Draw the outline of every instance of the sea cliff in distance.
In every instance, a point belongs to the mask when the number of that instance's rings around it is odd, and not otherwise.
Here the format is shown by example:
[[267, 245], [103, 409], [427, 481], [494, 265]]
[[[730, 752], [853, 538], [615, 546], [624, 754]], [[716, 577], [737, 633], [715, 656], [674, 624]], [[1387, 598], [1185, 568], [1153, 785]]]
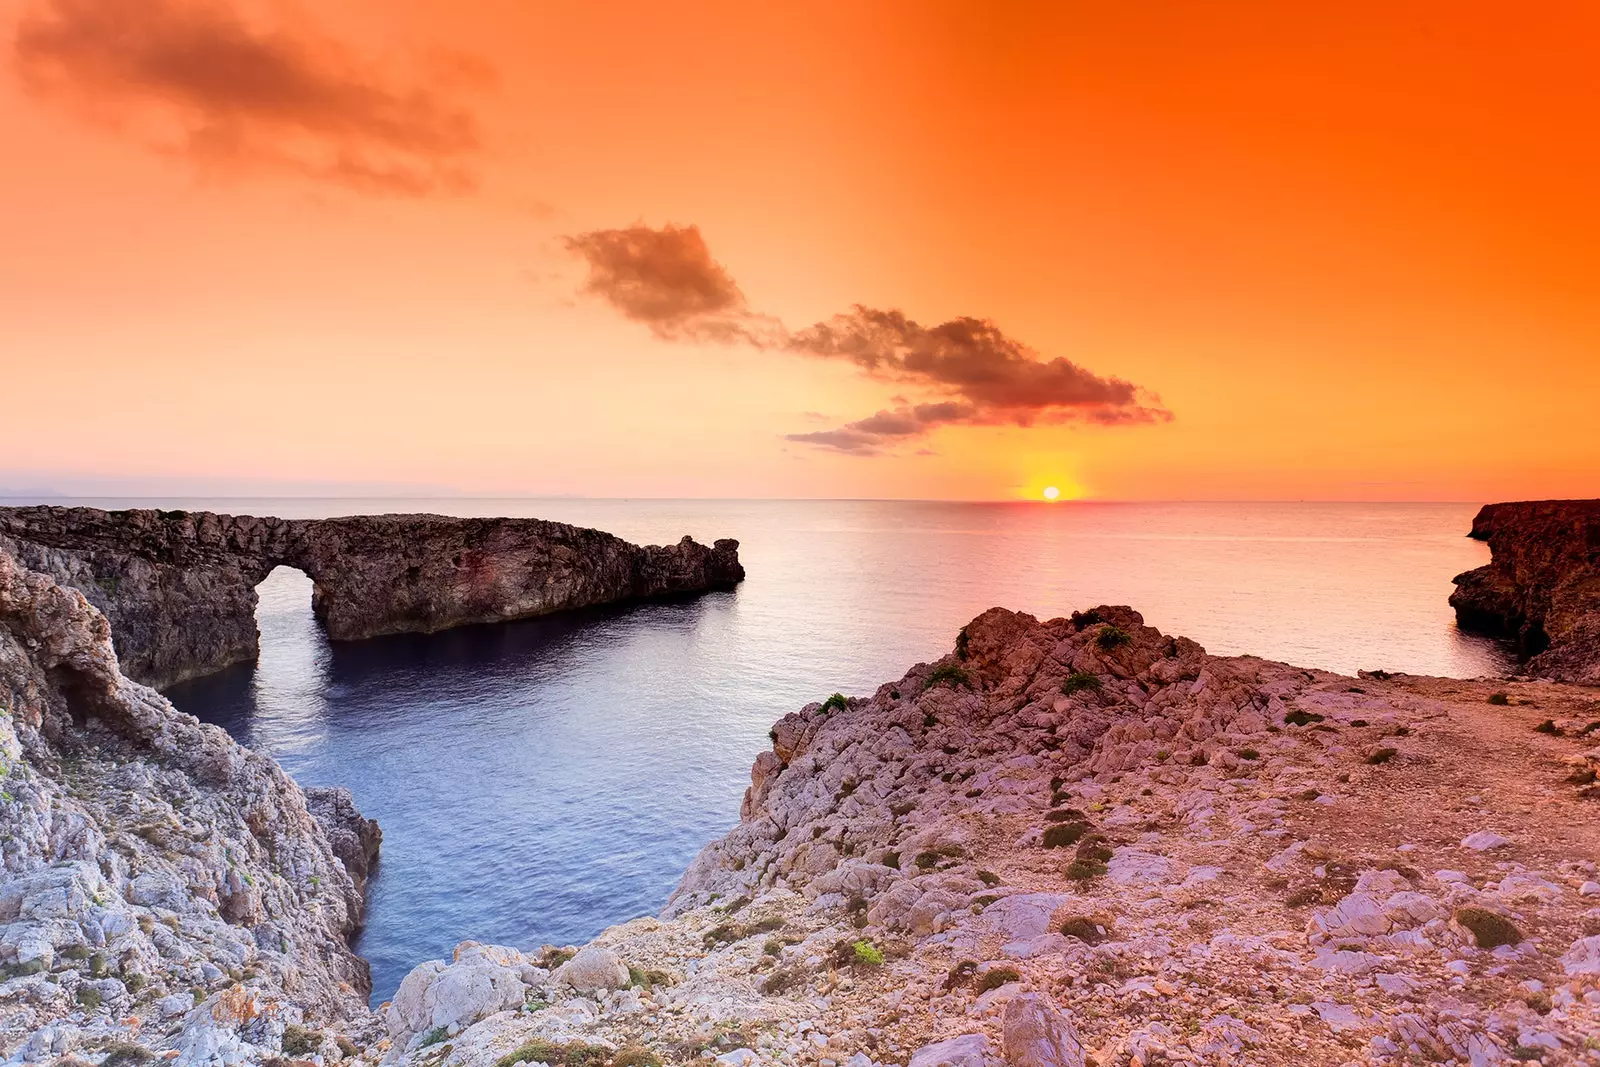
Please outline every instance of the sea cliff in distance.
[[586, 607], [730, 589], [744, 578], [736, 540], [719, 540], [709, 549], [686, 535], [676, 546], [636, 546], [605, 532], [535, 519], [392, 515], [297, 520], [197, 512], [39, 506], [0, 508], [0, 550], [82, 592], [111, 621], [122, 670], [136, 680], [158, 687], [257, 659], [256, 586], [279, 564], [302, 569], [314, 582], [313, 609], [332, 641], [349, 641], [400, 633], [431, 633], [459, 626], [506, 621]]
[[[714, 1058], [724, 1065], [1066, 1065], [1591, 1062], [1600, 1043], [1599, 690], [1546, 678], [1458, 680], [1364, 672], [1356, 678], [1245, 657], [1214, 657], [1193, 641], [1160, 633], [1131, 608], [1105, 605], [1046, 622], [995, 607], [963, 627], [947, 653], [860, 697], [829, 696], [779, 720], [754, 764], [738, 827], [695, 859], [661, 916], [615, 926], [588, 945], [517, 949], [464, 942], [449, 960], [420, 962], [388, 1006], [366, 1010], [361, 962], [347, 949], [377, 834], [341, 796], [309, 796], [271, 764], [122, 675], [111, 647], [116, 627], [83, 594], [0, 552], [0, 747], [6, 758], [4, 882], [0, 882], [0, 1050], [13, 1062], [232, 1064], [285, 1062], [628, 1067]], [[1510, 542], [1519, 512], [1494, 514], [1497, 603], [1545, 604], [1528, 582], [1561, 589], [1562, 619], [1592, 586], [1568, 572], [1594, 557], [1558, 539], [1590, 536], [1578, 519], [1541, 519], [1528, 544]], [[1586, 636], [1544, 612], [1540, 626], [1581, 656]], [[1506, 557], [1548, 560], [1549, 581]]]

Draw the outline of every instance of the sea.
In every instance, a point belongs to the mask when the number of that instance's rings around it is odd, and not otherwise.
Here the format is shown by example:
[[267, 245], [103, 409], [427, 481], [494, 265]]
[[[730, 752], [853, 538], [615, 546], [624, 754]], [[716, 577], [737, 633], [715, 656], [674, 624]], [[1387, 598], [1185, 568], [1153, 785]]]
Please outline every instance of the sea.
[[374, 1004], [391, 996], [408, 970], [468, 939], [524, 947], [583, 942], [610, 924], [659, 911], [695, 852], [735, 824], [750, 768], [776, 718], [835, 692], [861, 695], [950, 650], [963, 623], [996, 604], [1047, 619], [1103, 603], [1132, 605], [1162, 631], [1190, 636], [1215, 654], [1247, 654], [1350, 673], [1362, 668], [1465, 677], [1499, 674], [1510, 664], [1504, 645], [1457, 631], [1447, 601], [1453, 575], [1488, 561], [1487, 547], [1466, 537], [1477, 504], [1261, 503], [961, 503], [886, 501], [446, 499], [55, 500], [109, 507], [149, 506], [305, 517], [394, 512], [532, 516], [599, 528], [643, 544], [736, 537], [749, 578], [734, 591], [416, 636], [330, 644], [311, 615], [311, 580], [281, 567], [259, 586], [260, 661], [170, 688], [173, 704], [273, 756], [303, 785], [345, 785], [384, 831], [383, 849], [358, 950], [373, 964]]

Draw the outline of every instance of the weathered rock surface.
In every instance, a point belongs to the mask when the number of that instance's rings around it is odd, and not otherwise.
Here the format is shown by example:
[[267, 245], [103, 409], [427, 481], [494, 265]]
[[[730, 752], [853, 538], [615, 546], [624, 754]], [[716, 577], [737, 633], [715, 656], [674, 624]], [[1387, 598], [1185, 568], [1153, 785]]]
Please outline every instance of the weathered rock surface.
[[0, 1054], [38, 1062], [67, 1062], [66, 1053], [89, 1054], [136, 1022], [135, 1035], [148, 1046], [180, 1050], [178, 1064], [259, 1059], [277, 1050], [286, 1025], [367, 1025], [368, 967], [346, 944], [360, 923], [362, 896], [313, 816], [302, 792], [270, 759], [237, 745], [220, 729], [178, 712], [162, 696], [119, 673], [105, 617], [76, 592], [0, 553], [0, 1007]]
[[308, 810], [328, 840], [335, 856], [343, 863], [358, 892], [364, 896], [367, 882], [380, 857], [382, 834], [378, 821], [364, 817], [358, 809], [350, 790], [340, 787], [306, 787], [304, 791]]
[[123, 671], [132, 679], [159, 687], [257, 658], [256, 586], [278, 564], [302, 569], [314, 582], [313, 607], [331, 639], [340, 641], [524, 618], [582, 607], [731, 588], [744, 578], [735, 540], [720, 540], [708, 548], [686, 537], [674, 546], [637, 546], [604, 532], [534, 519], [390, 515], [313, 520], [291, 520], [197, 512], [46, 507], [0, 508], [0, 547], [28, 566], [80, 591], [109, 618]]
[[[575, 1063], [715, 1062], [730, 1067], [1240, 1064], [1593, 1063], [1600, 1043], [1600, 909], [1594, 908], [1600, 831], [1587, 778], [1600, 764], [1585, 728], [1600, 717], [1589, 691], [1553, 683], [1351, 678], [1248, 658], [1213, 658], [1193, 642], [1160, 634], [1128, 608], [1107, 607], [1048, 623], [995, 608], [966, 626], [955, 653], [842, 706], [814, 704], [775, 723], [772, 750], [756, 759], [739, 827], [700, 853], [662, 917], [614, 926], [584, 950], [626, 988], [564, 982], [570, 948], [519, 960], [526, 1000], [518, 1011], [488, 993], [428, 1045], [411, 1022], [384, 1055], [413, 1067]], [[418, 970], [419, 982], [462, 964], [437, 961]], [[1483, 831], [1498, 843], [1481, 851], [1462, 843]]]
[[1470, 536], [1489, 542], [1492, 563], [1457, 576], [1450, 600], [1462, 628], [1502, 635], [1514, 640], [1531, 674], [1578, 684], [1600, 685], [1600, 500], [1495, 503], [1482, 508], [1474, 520]]

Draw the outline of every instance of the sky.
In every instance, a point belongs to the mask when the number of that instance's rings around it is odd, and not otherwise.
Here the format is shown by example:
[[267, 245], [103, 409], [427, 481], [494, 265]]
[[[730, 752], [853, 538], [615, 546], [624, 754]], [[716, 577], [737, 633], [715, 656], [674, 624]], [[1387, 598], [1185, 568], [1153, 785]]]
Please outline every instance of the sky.
[[1600, 79], [1600, 7], [1585, 2], [1109, 3], [526, 3], [521, 0], [354, 0], [336, 5], [255, 0], [0, 0], [0, 489], [135, 493], [426, 492], [502, 495], [1036, 499], [1051, 485], [1066, 499], [1486, 500], [1600, 495]]

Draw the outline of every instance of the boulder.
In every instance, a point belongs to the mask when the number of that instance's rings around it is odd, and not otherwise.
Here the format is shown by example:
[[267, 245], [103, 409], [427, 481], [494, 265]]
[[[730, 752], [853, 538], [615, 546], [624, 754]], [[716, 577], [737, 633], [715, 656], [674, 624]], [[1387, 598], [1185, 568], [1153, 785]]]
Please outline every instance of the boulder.
[[926, 1045], [914, 1052], [909, 1061], [908, 1067], [985, 1067], [990, 1056], [991, 1046], [988, 1037], [982, 1034], [967, 1034]]
[[567, 984], [579, 992], [587, 993], [624, 988], [629, 982], [629, 969], [616, 953], [602, 947], [590, 946], [580, 950], [571, 960], [556, 969], [552, 976], [553, 981]]
[[1006, 1006], [1002, 1024], [1002, 1046], [1005, 1059], [1009, 1067], [1085, 1067], [1085, 1051], [1069, 1017], [1040, 994], [1028, 993], [1013, 997]]

